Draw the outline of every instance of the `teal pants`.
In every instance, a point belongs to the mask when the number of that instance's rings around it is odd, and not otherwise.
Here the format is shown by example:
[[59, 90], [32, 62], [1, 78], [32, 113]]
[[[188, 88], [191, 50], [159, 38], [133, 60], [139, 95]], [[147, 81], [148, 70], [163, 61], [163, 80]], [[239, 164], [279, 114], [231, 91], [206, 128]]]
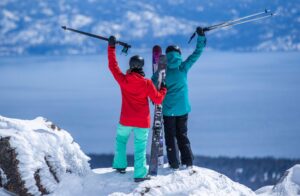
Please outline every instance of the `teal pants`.
[[115, 153], [113, 163], [113, 168], [126, 168], [127, 166], [127, 161], [126, 148], [127, 142], [132, 131], [134, 132], [134, 178], [142, 178], [146, 176], [148, 172], [147, 170], [146, 161], [146, 151], [148, 136], [148, 128], [142, 128], [126, 126], [119, 124], [117, 130], [116, 142], [115, 147]]

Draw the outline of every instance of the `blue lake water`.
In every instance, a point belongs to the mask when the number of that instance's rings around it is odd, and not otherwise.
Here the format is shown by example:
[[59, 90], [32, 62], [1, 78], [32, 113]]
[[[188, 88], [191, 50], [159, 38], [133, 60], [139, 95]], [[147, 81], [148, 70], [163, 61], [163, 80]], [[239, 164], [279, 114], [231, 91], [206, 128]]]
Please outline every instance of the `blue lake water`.
[[[220, 156], [272, 156], [277, 157], [300, 158], [300, 57], [299, 52], [289, 53], [231, 53], [205, 52], [189, 73], [189, 91], [192, 108], [189, 121], [189, 133], [194, 153], [199, 155]], [[102, 51], [102, 55], [86, 56], [0, 57], [0, 115], [15, 118], [31, 119], [40, 116], [46, 117], [70, 132], [86, 153], [113, 153], [115, 130], [118, 122], [121, 103], [121, 95], [118, 87], [107, 67], [106, 51]], [[128, 63], [129, 56], [118, 55], [121, 68], [125, 71]], [[146, 58], [146, 69], [147, 77], [151, 77], [151, 56], [144, 54]], [[128, 143], [128, 152], [133, 152], [133, 140]]]

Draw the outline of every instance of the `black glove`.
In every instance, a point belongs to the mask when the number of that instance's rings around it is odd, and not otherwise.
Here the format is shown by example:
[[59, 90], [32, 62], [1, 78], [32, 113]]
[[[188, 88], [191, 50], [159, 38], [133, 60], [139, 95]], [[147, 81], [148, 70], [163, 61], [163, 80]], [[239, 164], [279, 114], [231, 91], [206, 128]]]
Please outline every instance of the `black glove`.
[[116, 39], [115, 36], [110, 36], [108, 41], [108, 45], [111, 47], [115, 47], [116, 43]]
[[166, 85], [165, 81], [164, 79], [161, 83], [160, 89], [165, 88], [167, 88]]
[[205, 36], [205, 34], [203, 28], [199, 26], [200, 27], [197, 27], [196, 31], [199, 36]]

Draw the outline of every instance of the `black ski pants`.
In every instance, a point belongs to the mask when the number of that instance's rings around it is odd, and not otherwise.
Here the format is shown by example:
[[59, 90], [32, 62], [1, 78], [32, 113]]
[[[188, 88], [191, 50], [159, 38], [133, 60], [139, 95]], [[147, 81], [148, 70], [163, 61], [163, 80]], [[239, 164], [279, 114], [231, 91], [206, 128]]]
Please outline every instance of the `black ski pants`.
[[188, 114], [184, 114], [186, 115], [178, 116], [164, 116], [164, 124], [165, 140], [168, 160], [171, 167], [174, 168], [179, 168], [180, 162], [179, 156], [179, 152], [180, 150], [181, 164], [184, 164], [188, 166], [192, 166], [193, 164], [193, 156], [189, 139], [188, 138], [187, 133], [188, 129], [187, 128]]

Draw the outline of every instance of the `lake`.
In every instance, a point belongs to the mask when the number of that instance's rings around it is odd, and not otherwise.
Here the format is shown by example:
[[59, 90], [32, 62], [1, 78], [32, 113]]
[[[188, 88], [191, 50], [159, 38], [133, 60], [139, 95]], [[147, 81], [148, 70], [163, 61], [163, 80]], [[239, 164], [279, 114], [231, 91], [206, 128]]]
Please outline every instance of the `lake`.
[[[300, 158], [300, 57], [299, 52], [254, 53], [214, 52], [205, 52], [189, 72], [189, 91], [192, 110], [189, 117], [189, 133], [194, 154], [212, 156], [234, 156], [257, 157], [268, 156], [292, 158]], [[101, 51], [99, 55], [85, 56], [36, 56], [0, 57], [0, 115], [13, 118], [31, 119], [42, 115], [64, 129], [68, 130], [86, 153], [112, 153], [114, 148], [114, 141], [121, 105], [121, 96], [119, 88], [108, 69], [106, 51]], [[147, 77], [151, 77], [151, 55], [144, 53], [146, 63], [145, 67]], [[127, 69], [129, 57], [117, 54], [123, 72]], [[128, 152], [133, 153], [133, 143], [132, 138], [128, 145]], [[186, 52], [183, 57], [188, 57]]]

